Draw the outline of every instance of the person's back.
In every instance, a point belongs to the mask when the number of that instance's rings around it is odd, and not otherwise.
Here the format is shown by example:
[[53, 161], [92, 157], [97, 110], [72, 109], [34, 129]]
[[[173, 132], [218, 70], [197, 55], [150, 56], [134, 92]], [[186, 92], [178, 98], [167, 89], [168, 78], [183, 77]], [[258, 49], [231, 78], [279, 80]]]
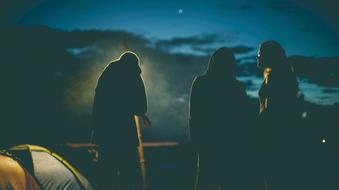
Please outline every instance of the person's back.
[[296, 159], [298, 158], [298, 151], [300, 135], [300, 126], [297, 125], [299, 116], [298, 109], [298, 85], [291, 66], [288, 64], [286, 55], [284, 50], [278, 42], [272, 41], [268, 41], [261, 44], [258, 53], [258, 66], [263, 69], [264, 79], [259, 91], [260, 111], [259, 118], [260, 122], [261, 134], [262, 159], [266, 169], [267, 182], [276, 189], [284, 189], [288, 187], [292, 189], [297, 182], [292, 182], [292, 177], [297, 171]]
[[[242, 189], [249, 187], [253, 184], [248, 180], [254, 180], [247, 177], [250, 172], [249, 163], [253, 158], [253, 154], [249, 153], [251, 149], [249, 145], [253, 145], [250, 135], [253, 135], [245, 121], [249, 120], [249, 111], [248, 99], [244, 87], [235, 78], [236, 73], [235, 60], [232, 52], [227, 48], [220, 48], [211, 57], [208, 70], [206, 74], [195, 79], [192, 85], [190, 101], [190, 131], [191, 139], [199, 154], [199, 173], [197, 189], [217, 189], [219, 185], [223, 188]], [[241, 181], [247, 181], [242, 184]]]
[[265, 80], [262, 84], [260, 88], [259, 95], [261, 102], [261, 112], [268, 112], [262, 114], [268, 114], [272, 117], [277, 119], [282, 118], [289, 118], [297, 115], [298, 107], [297, 96], [298, 90], [296, 78], [291, 71], [286, 73], [277, 71], [273, 71], [270, 69], [265, 69]]
[[[110, 142], [114, 141], [115, 139], [134, 144], [134, 145], [138, 143], [135, 128], [126, 126], [130, 126], [134, 125], [134, 115], [142, 115], [146, 113], [147, 109], [147, 101], [143, 81], [140, 75], [141, 71], [137, 63], [131, 63], [139, 60], [128, 60], [132, 58], [127, 58], [123, 59], [121, 58], [113, 62], [108, 65], [100, 77], [98, 81], [95, 93], [93, 109], [93, 117], [95, 129], [95, 136], [94, 141], [99, 142], [105, 139], [100, 137], [109, 137]], [[129, 64], [137, 64], [135, 65], [129, 66]]]
[[[192, 98], [197, 98], [199, 113], [196, 126], [191, 126], [194, 127], [201, 128], [198, 135], [200, 139], [196, 142], [200, 149], [209, 149], [212, 144], [215, 148], [220, 148], [231, 145], [238, 137], [234, 136], [234, 133], [238, 133], [242, 131], [243, 124], [242, 123], [247, 111], [246, 104], [248, 101], [244, 87], [236, 80], [230, 80], [226, 78], [220, 78], [216, 79], [210, 76], [204, 75], [196, 78], [194, 82], [193, 87], [196, 92], [192, 92], [192, 96], [197, 96]], [[195, 111], [194, 105], [191, 104], [191, 112]]]
[[94, 142], [98, 144], [100, 148], [99, 160], [100, 162], [101, 174], [100, 178], [102, 179], [101, 186], [104, 189], [112, 189], [113, 175], [119, 174], [122, 189], [126, 189], [135, 188], [140, 182], [140, 176], [137, 176], [138, 164], [137, 153], [138, 139], [134, 119], [134, 115], [143, 116], [147, 110], [147, 103], [144, 85], [143, 81], [140, 75], [141, 71], [139, 67], [139, 59], [133, 52], [126, 52], [117, 60], [109, 64], [99, 79], [96, 89], [93, 108], [94, 134]]

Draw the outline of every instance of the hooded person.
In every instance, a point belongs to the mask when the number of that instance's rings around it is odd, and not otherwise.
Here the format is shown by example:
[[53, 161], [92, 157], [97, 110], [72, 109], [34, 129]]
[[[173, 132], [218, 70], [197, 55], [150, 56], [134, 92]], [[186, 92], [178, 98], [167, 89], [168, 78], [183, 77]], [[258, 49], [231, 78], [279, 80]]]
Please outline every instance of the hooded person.
[[301, 135], [300, 126], [298, 126], [299, 109], [298, 105], [298, 84], [291, 65], [288, 63], [285, 51], [281, 45], [275, 41], [267, 41], [260, 44], [258, 52], [258, 67], [263, 70], [263, 81], [258, 93], [260, 106], [259, 112], [260, 132], [261, 145], [262, 149], [261, 153], [264, 169], [267, 188], [282, 189], [306, 189], [308, 188], [296, 186], [301, 177], [294, 177], [297, 175], [299, 164], [296, 164], [296, 159], [302, 149], [297, 148], [300, 144], [299, 140]]
[[296, 111], [295, 107], [297, 104], [298, 84], [291, 65], [287, 61], [287, 57], [285, 51], [279, 43], [275, 41], [268, 41], [261, 44], [259, 48], [258, 55], [258, 67], [263, 69], [264, 80], [259, 91], [260, 105], [260, 114], [269, 114], [273, 117], [281, 117], [279, 116], [282, 112], [291, 116], [298, 115], [293, 111]]
[[141, 75], [141, 70], [139, 66], [139, 58], [134, 52], [125, 52], [120, 58], [110, 63], [105, 69], [98, 81], [95, 93], [93, 109], [94, 133], [94, 141], [99, 145], [100, 149], [99, 161], [101, 166], [100, 173], [101, 184], [100, 185], [102, 189], [113, 189], [113, 183], [112, 179], [118, 179], [121, 189], [137, 189], [140, 184], [140, 179], [138, 168], [138, 156], [137, 152], [138, 140], [134, 119], [134, 115], [143, 116], [147, 113], [147, 102], [144, 84]]
[[207, 72], [203, 75], [196, 77], [192, 84], [190, 95], [189, 122], [191, 140], [199, 156], [196, 189], [203, 190], [214, 190], [220, 187], [223, 189], [249, 189], [253, 184], [254, 176], [250, 177], [253, 158], [252, 149], [253, 141], [252, 135], [250, 122], [249, 105], [249, 100], [246, 94], [244, 86], [240, 82], [236, 80], [236, 61], [232, 51], [229, 48], [223, 47], [213, 53], [209, 61]]

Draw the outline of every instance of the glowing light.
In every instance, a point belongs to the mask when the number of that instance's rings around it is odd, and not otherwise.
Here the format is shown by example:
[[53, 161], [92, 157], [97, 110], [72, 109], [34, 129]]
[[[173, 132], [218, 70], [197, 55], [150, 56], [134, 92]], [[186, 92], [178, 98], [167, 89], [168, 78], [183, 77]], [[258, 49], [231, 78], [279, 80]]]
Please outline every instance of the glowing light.
[[178, 13], [181, 14], [183, 13], [183, 9], [178, 9]]
[[324, 139], [322, 139], [322, 144], [326, 143], [326, 140]]
[[306, 118], [307, 116], [307, 112], [305, 110], [302, 114], [302, 118]]

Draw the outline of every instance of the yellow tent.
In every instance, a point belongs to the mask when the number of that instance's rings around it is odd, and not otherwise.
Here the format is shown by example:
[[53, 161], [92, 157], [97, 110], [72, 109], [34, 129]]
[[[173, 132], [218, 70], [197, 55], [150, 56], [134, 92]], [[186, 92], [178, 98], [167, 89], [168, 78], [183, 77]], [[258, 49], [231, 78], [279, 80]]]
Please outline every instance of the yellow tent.
[[60, 189], [69, 190], [78, 190], [83, 189], [88, 190], [92, 190], [93, 188], [90, 182], [65, 160], [63, 158], [47, 149], [39, 146], [26, 144], [12, 147], [6, 150], [9, 153], [20, 159], [21, 162], [28, 171], [32, 174], [43, 189], [48, 190]]
[[0, 189], [3, 190], [40, 190], [40, 188], [37, 182], [36, 181], [26, 169], [21, 166], [16, 160], [9, 155], [2, 153], [4, 154], [0, 154]]

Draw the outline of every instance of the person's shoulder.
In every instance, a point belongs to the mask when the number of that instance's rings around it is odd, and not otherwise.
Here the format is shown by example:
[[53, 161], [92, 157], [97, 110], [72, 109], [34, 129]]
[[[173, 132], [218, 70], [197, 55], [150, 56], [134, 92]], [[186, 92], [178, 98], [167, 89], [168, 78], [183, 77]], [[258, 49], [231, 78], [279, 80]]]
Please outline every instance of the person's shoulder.
[[191, 91], [204, 91], [204, 88], [205, 90], [208, 86], [207, 82], [206, 77], [205, 75], [199, 75], [195, 77], [192, 83], [191, 87]]
[[119, 60], [116, 60], [112, 61], [106, 66], [105, 71], [115, 70], [119, 68], [121, 65]]
[[112, 81], [111, 79], [117, 76], [119, 72], [119, 70], [118, 66], [117, 61], [113, 61], [108, 64], [107, 65], [103, 70], [101, 74], [99, 75], [98, 80], [98, 84], [103, 83], [103, 82], [106, 83], [106, 81]]
[[115, 75], [115, 74], [120, 72], [121, 68], [120, 70], [121, 64], [120, 65], [119, 60], [115, 60], [113, 61], [108, 64], [107, 65], [104, 69], [101, 76], [110, 75]]
[[205, 82], [206, 80], [206, 75], [199, 75], [195, 76], [195, 77], [193, 81], [193, 84], [200, 84]]

